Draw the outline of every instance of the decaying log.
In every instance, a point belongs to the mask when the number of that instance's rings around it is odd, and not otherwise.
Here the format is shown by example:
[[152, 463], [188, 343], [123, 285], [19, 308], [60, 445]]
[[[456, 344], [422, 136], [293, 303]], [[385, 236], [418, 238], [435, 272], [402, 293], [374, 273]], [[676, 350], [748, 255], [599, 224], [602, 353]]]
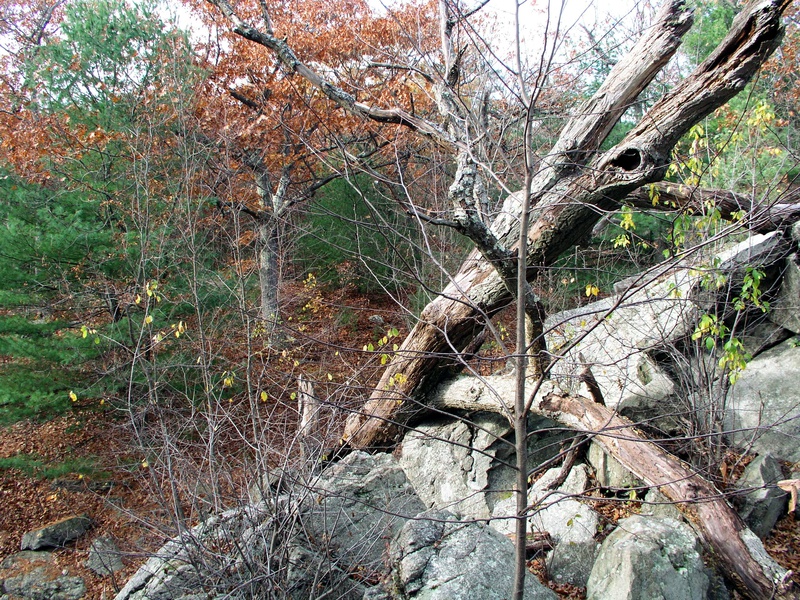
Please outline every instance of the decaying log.
[[[617, 65], [584, 110], [570, 120], [541, 171], [535, 176], [531, 194], [535, 204], [528, 236], [528, 281], [533, 281], [546, 266], [588, 234], [602, 212], [613, 208], [635, 189], [663, 178], [673, 146], [693, 125], [739, 92], [779, 44], [782, 31], [781, 17], [790, 0], [763, 0], [747, 5], [735, 20], [728, 35], [706, 61], [650, 110], [619, 145], [599, 155], [595, 154], [617, 117], [612, 107], [630, 105], [675, 51], [692, 20], [682, 1], [667, 2], [652, 28], [630, 54]], [[417, 399], [438, 378], [443, 360], [454, 358], [484, 326], [485, 320], [509, 303], [510, 295], [492, 265], [473, 252], [450, 284], [425, 310], [383, 375], [377, 387], [361, 413], [350, 415], [343, 439], [354, 448], [393, 446], [403, 426], [421, 407]], [[491, 227], [497, 237], [506, 242], [515, 240], [519, 201], [511, 197], [506, 202], [505, 211]]]
[[635, 428], [630, 421], [617, 415], [611, 410], [587, 398], [561, 395], [553, 391], [540, 402], [539, 409], [557, 419], [560, 423], [592, 435], [595, 442], [647, 485], [656, 489], [673, 502], [699, 533], [705, 545], [713, 554], [718, 566], [728, 578], [755, 600], [770, 598], [800, 598], [789, 577], [790, 573], [780, 567], [767, 554], [758, 538], [747, 527], [714, 486], [702, 478], [690, 467], [661, 449]]
[[727, 190], [701, 188], [666, 182], [659, 182], [642, 187], [629, 194], [625, 201], [636, 207], [646, 210], [677, 210], [684, 211], [690, 209], [699, 214], [712, 208], [717, 209], [723, 219], [742, 222], [743, 226], [750, 231], [762, 233], [786, 228], [800, 219], [800, 189], [794, 189], [785, 193], [774, 202], [767, 202]]

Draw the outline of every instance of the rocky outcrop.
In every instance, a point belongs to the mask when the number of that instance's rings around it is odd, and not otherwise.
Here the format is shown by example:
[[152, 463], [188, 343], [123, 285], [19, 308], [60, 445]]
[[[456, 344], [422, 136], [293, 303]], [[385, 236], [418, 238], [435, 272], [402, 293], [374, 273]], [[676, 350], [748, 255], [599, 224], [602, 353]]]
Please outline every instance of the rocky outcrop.
[[[356, 451], [331, 467], [317, 480], [300, 487], [298, 481], [272, 504], [253, 505], [222, 514], [170, 541], [135, 574], [117, 596], [117, 600], [164, 600], [205, 594], [204, 598], [239, 598], [270, 597], [270, 590], [283, 590], [289, 598], [306, 599], [334, 593], [337, 598], [443, 599], [448, 598], [505, 598], [510, 594], [513, 571], [513, 546], [508, 539], [484, 524], [465, 522], [451, 513], [427, 512], [395, 459], [388, 454], [371, 455]], [[526, 598], [556, 600], [554, 595], [530, 576]]]
[[388, 544], [406, 521], [426, 509], [398, 462], [389, 454], [372, 455], [361, 452], [354, 452], [333, 466], [317, 481], [313, 483], [312, 492], [302, 505], [303, 525], [309, 534], [312, 547], [325, 548], [325, 554], [334, 556], [346, 569], [367, 574], [380, 571], [383, 565], [383, 557]]
[[48, 552], [24, 551], [8, 557], [0, 564], [0, 591], [6, 594], [5, 598], [12, 598], [24, 600], [78, 600], [84, 597], [86, 587], [83, 579], [79, 576], [73, 574], [59, 566], [52, 553]]

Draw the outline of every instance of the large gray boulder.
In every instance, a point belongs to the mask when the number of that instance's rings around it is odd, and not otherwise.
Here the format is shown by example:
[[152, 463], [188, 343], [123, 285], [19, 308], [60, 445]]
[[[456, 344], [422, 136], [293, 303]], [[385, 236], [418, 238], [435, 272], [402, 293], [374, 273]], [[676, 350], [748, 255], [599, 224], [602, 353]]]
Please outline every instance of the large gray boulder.
[[363, 572], [380, 571], [384, 565], [384, 553], [390, 541], [407, 520], [426, 509], [395, 458], [388, 454], [372, 455], [358, 451], [350, 454], [323, 473], [319, 480], [313, 483], [313, 493], [303, 505], [303, 525], [315, 546], [324, 548], [342, 564]]
[[[387, 597], [408, 600], [507, 600], [512, 594], [514, 569], [514, 549], [511, 542], [492, 528], [480, 523], [459, 522], [451, 512], [434, 510], [426, 512], [407, 522], [390, 548], [392, 564], [392, 583]], [[526, 579], [525, 600], [556, 600], [555, 594], [544, 586], [531, 574]]]
[[[469, 420], [461, 420], [454, 417], [421, 424], [406, 435], [401, 446], [400, 464], [417, 492], [428, 508], [442, 508], [468, 518], [485, 519], [491, 517], [497, 503], [510, 498], [515, 482], [515, 452], [509, 441], [513, 439], [513, 433], [505, 417], [488, 412], [473, 414]], [[560, 442], [567, 434], [552, 421], [543, 417], [532, 415], [529, 420], [529, 431], [538, 433], [530, 435], [528, 447], [530, 469], [558, 453]], [[499, 378], [492, 378], [491, 387], [495, 388], [508, 383]], [[474, 385], [479, 385], [481, 380], [476, 380]]]
[[661, 519], [636, 515], [620, 521], [616, 529], [604, 540], [587, 584], [587, 600], [696, 600], [706, 598], [709, 582], [701, 557], [701, 547], [695, 535], [688, 526], [672, 519]]
[[751, 361], [731, 389], [726, 408], [725, 429], [730, 432], [727, 437], [729, 442], [736, 447], [761, 454], [771, 453], [776, 459], [791, 462], [800, 462], [800, 386], [797, 381], [800, 370], [800, 347], [791, 339], [762, 353]]
[[93, 525], [93, 521], [86, 515], [68, 517], [48, 524], [37, 530], [25, 533], [21, 541], [21, 550], [37, 550], [48, 548], [61, 547], [77, 539], [89, 531]]
[[[655, 282], [632, 294], [623, 301], [613, 297], [570, 311], [550, 316], [545, 323], [548, 349], [554, 353], [566, 347], [565, 356], [552, 367], [551, 375], [561, 382], [574, 382], [572, 392], [581, 393], [577, 379], [586, 363], [590, 365], [607, 406], [640, 413], [658, 405], [675, 393], [675, 384], [648, 354], [648, 351], [686, 336], [694, 329], [700, 310], [691, 297], [699, 278], [689, 269], [662, 273]], [[569, 346], [580, 337], [579, 343]]]

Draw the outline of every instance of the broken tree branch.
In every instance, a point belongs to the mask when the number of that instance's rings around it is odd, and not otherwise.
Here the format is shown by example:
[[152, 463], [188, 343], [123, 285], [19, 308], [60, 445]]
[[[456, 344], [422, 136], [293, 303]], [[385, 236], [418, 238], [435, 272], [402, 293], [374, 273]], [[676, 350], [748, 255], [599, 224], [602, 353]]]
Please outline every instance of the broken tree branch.
[[[677, 48], [692, 19], [681, 1], [668, 1], [654, 24], [627, 59], [620, 61], [596, 95], [568, 123], [545, 164], [534, 179], [530, 194], [536, 202], [528, 235], [528, 281], [534, 281], [544, 267], [552, 264], [562, 253], [584, 238], [602, 213], [617, 206], [632, 190], [663, 178], [673, 146], [690, 127], [740, 91], [780, 42], [782, 12], [789, 6], [789, 0], [764, 0], [749, 4], [736, 19], [727, 37], [710, 57], [670, 93], [661, 99], [619, 145], [598, 156], [594, 155], [617, 118], [613, 115], [634, 100]], [[511, 295], [492, 264], [473, 252], [444, 292], [423, 310], [421, 317], [386, 370], [362, 413], [350, 415], [343, 440], [357, 448], [393, 446], [400, 434], [403, 425], [421, 409], [415, 400], [442, 375], [438, 368], [448, 357], [451, 361], [483, 329], [485, 321], [508, 303]], [[520, 200], [512, 195], [506, 201], [503, 213], [493, 223], [492, 230], [499, 242], [511, 244], [518, 238]]]
[[698, 213], [716, 208], [723, 219], [742, 222], [745, 227], [752, 231], [763, 233], [788, 227], [800, 218], [800, 188], [786, 193], [773, 203], [758, 200], [748, 196], [727, 190], [701, 188], [666, 182], [659, 182], [636, 189], [628, 195], [625, 201], [640, 209], [664, 211], [677, 210], [683, 211], [690, 209]]
[[799, 598], [789, 574], [770, 559], [756, 535], [751, 532], [715, 487], [700, 476], [689, 466], [660, 448], [634, 427], [630, 421], [617, 415], [610, 409], [586, 398], [561, 395], [555, 392], [547, 395], [539, 405], [540, 409], [563, 424], [593, 435], [593, 440], [636, 476], [671, 500], [699, 532], [704, 543], [714, 554], [725, 575], [753, 600], [768, 598]]

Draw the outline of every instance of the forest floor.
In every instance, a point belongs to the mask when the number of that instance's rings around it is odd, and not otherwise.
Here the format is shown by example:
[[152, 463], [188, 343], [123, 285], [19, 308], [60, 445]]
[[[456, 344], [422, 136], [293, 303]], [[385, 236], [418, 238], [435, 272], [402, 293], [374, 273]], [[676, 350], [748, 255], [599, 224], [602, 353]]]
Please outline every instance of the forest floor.
[[[0, 561], [18, 551], [24, 533], [68, 516], [86, 514], [94, 520], [94, 531], [68, 547], [54, 551], [58, 566], [85, 579], [88, 599], [110, 599], [147, 557], [167, 540], [171, 517], [163, 504], [153, 497], [148, 481], [148, 466], [141, 456], [135, 453], [127, 420], [118, 410], [75, 406], [72, 412], [44, 422], [19, 422], [0, 431]], [[783, 518], [765, 543], [769, 552], [784, 567], [800, 574], [800, 520], [792, 514]], [[375, 335], [368, 317], [375, 314], [383, 314], [389, 327], [395, 322], [385, 302], [361, 296], [354, 304], [369, 308], [344, 330], [337, 329], [335, 342], [338, 347], [359, 348]], [[85, 567], [90, 543], [99, 536], [112, 537], [121, 551], [125, 568], [111, 577], [100, 577]], [[607, 520], [614, 521], [630, 514], [632, 503], [623, 508], [619, 502], [608, 502], [601, 512]], [[331, 320], [320, 307], [321, 315], [310, 326], [320, 328], [309, 333], [311, 338], [330, 338]], [[551, 585], [562, 599], [576, 600], [585, 597], [584, 589]], [[541, 579], [544, 575], [544, 562], [539, 558], [531, 561], [531, 568]]]

